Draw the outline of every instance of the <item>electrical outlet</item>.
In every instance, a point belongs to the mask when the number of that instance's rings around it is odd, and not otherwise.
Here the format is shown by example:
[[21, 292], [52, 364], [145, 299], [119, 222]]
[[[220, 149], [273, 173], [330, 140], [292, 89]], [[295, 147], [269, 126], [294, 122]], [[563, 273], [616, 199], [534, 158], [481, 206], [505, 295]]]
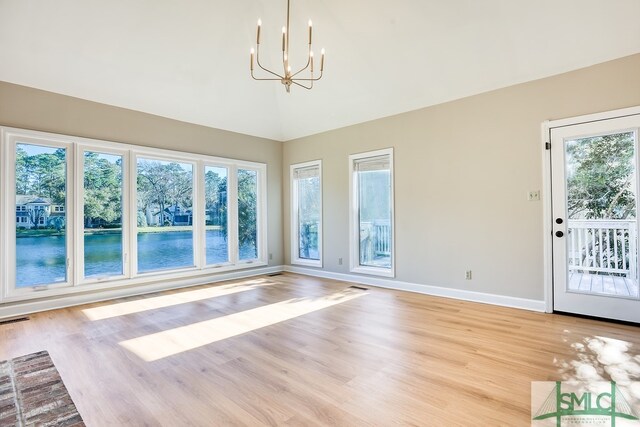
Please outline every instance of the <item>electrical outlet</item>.
[[338, 265], [342, 265], [343, 263], [343, 258], [338, 258]]
[[471, 280], [472, 278], [472, 272], [471, 270], [467, 270], [465, 273], [465, 279], [467, 280]]
[[533, 191], [529, 191], [527, 197], [528, 201], [539, 201], [540, 199], [540, 191], [538, 190], [531, 190]]

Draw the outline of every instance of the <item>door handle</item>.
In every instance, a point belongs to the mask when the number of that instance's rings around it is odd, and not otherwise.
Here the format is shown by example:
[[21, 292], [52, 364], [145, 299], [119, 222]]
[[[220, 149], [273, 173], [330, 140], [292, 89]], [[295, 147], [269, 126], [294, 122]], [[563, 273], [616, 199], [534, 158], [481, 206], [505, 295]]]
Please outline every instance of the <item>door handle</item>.
[[563, 237], [564, 235], [565, 234], [561, 231], [556, 231], [555, 233], [556, 237]]

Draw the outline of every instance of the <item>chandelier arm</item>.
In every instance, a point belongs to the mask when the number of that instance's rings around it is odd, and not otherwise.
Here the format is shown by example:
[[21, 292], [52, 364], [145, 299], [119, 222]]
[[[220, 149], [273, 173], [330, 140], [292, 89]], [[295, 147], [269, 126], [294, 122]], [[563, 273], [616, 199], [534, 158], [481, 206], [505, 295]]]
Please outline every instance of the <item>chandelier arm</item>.
[[322, 78], [323, 74], [323, 72], [321, 72], [320, 76], [316, 78], [298, 78], [294, 80], [303, 81], [311, 81], [311, 82], [320, 80]]
[[300, 87], [304, 88], [308, 90], [311, 90], [312, 89], [312, 85], [311, 87], [308, 87], [304, 85], [292, 80], [292, 83]]
[[309, 49], [308, 60], [307, 64], [301, 69], [291, 76], [292, 78], [304, 71], [310, 66], [311, 58], [311, 45], [309, 45]]
[[273, 78], [260, 78], [254, 77], [252, 74], [252, 78], [257, 81], [280, 81], [283, 79]]
[[[268, 68], [263, 67], [259, 59], [259, 46], [258, 44], [256, 51], [256, 61], [258, 66], [263, 70], [279, 78], [278, 79], [279, 80], [283, 78], [283, 77], [276, 73], [267, 69]], [[277, 80], [276, 79], [272, 79], [275, 80]]]

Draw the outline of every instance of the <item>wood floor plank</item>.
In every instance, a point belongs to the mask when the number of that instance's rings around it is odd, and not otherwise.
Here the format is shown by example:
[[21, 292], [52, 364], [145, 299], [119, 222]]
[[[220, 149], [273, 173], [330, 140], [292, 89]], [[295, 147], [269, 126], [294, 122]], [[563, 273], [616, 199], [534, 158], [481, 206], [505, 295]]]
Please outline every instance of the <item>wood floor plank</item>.
[[[572, 317], [547, 314], [375, 288], [343, 300], [348, 283], [288, 273], [272, 277], [261, 277], [245, 290], [199, 299], [195, 295], [216, 295], [215, 286], [246, 286], [246, 279], [34, 314], [29, 321], [0, 325], [0, 360], [47, 349], [88, 426], [302, 426], [425, 426], [530, 425], [530, 382], [578, 379], [595, 374], [604, 379], [640, 379], [640, 331], [638, 327]], [[176, 345], [176, 353], [150, 361], [121, 343], [178, 329], [185, 332], [178, 343], [163, 340], [163, 345]], [[253, 329], [238, 325], [239, 334], [217, 340], [219, 331], [199, 328], [198, 346], [188, 348], [191, 325], [229, 317], [242, 311], [262, 317], [249, 319]], [[301, 311], [298, 316], [274, 323], [288, 307]], [[573, 274], [570, 283], [578, 285], [583, 275]], [[335, 304], [318, 309], [317, 304], [329, 301]], [[153, 347], [141, 350], [153, 354]], [[214, 322], [210, 325], [236, 326]]]

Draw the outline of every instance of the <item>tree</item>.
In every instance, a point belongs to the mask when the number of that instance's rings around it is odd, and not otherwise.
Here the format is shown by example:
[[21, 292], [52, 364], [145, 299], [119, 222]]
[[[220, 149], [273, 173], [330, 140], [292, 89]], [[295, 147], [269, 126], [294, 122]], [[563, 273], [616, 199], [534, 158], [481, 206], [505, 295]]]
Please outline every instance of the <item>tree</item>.
[[239, 225], [238, 229], [239, 245], [255, 246], [257, 242], [257, 172], [249, 170], [238, 169], [238, 221]]
[[[567, 142], [566, 149], [567, 191], [568, 219], [624, 219], [636, 217], [635, 152], [634, 135], [630, 132], [595, 137], [583, 138]], [[587, 257], [591, 259], [602, 259], [607, 266], [623, 269], [627, 260], [618, 257], [614, 249], [621, 245], [625, 245], [624, 253], [628, 253], [629, 237], [626, 233], [624, 241], [620, 241], [612, 234], [607, 232], [603, 243], [601, 234], [599, 239], [589, 239], [581, 249], [582, 264]], [[594, 230], [588, 230], [590, 236]]]
[[27, 151], [18, 144], [16, 147], [16, 167], [15, 171], [16, 175], [16, 194], [24, 195], [28, 194], [29, 188], [29, 180], [30, 176], [29, 171], [27, 166], [28, 156]]
[[595, 137], [578, 139], [567, 144], [567, 194], [569, 218], [574, 219], [584, 218], [593, 219], [624, 219], [630, 217], [635, 217], [635, 196], [634, 192], [635, 164], [633, 160], [635, 152], [634, 146], [633, 133], [622, 133]]
[[216, 172], [212, 170], [208, 170], [205, 174], [205, 194], [206, 214], [210, 217], [209, 222], [212, 225], [220, 225], [226, 237], [227, 197], [227, 176], [222, 177]]
[[53, 204], [64, 204], [66, 197], [66, 151], [63, 149], [56, 149], [51, 153], [46, 152], [35, 154], [29, 154], [29, 145], [22, 144], [18, 144], [16, 148], [16, 194], [31, 195], [49, 198]]
[[113, 162], [97, 153], [91, 152], [86, 152], [84, 164], [84, 206], [85, 226], [89, 228], [93, 227], [95, 222], [100, 221], [107, 224], [116, 222], [121, 218], [122, 202], [122, 175], [121, 158]]
[[137, 190], [138, 188], [138, 208], [144, 211], [154, 204], [158, 206], [159, 210], [158, 214], [160, 225], [163, 226], [168, 223], [175, 224], [175, 215], [172, 215], [172, 221], [170, 223], [166, 214], [166, 208], [174, 206], [174, 214], [180, 206], [187, 208], [192, 207], [192, 194], [193, 188], [192, 177], [192, 173], [186, 170], [179, 164], [173, 162], [169, 163], [157, 161], [145, 161], [139, 162], [138, 167]]
[[65, 226], [65, 219], [62, 217], [58, 216], [53, 218], [50, 221], [50, 225], [54, 227], [57, 232], [60, 232]]
[[37, 205], [28, 211], [29, 219], [29, 221], [33, 224], [36, 229], [38, 229], [40, 225], [40, 220], [45, 217], [46, 213], [45, 207], [41, 205]]
[[298, 200], [299, 231], [299, 247], [302, 256], [309, 258], [311, 254], [310, 250], [318, 247], [318, 227], [320, 211], [320, 180], [318, 176], [313, 176], [298, 180], [298, 187], [299, 189], [298, 196], [304, 196]]

